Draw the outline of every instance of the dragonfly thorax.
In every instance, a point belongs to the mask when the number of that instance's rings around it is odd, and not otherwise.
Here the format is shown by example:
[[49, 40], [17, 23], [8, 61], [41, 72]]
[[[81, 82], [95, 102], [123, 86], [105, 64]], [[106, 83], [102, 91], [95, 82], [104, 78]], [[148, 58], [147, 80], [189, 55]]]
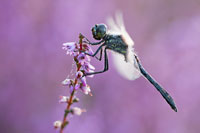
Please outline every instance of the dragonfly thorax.
[[107, 34], [104, 39], [105, 41], [105, 43], [108, 48], [109, 49], [120, 54], [124, 55], [125, 57], [126, 58], [128, 46], [124, 41], [125, 40], [123, 40], [121, 35], [117, 35]]

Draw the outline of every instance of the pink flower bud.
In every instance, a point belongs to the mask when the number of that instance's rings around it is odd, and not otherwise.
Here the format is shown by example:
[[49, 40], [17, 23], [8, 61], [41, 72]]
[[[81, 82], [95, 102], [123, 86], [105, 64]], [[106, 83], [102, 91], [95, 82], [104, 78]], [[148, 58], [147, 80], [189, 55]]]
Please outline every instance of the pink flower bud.
[[76, 84], [74, 89], [76, 90], [80, 88], [80, 84]]
[[83, 112], [87, 112], [83, 109], [81, 109], [77, 107], [73, 107], [75, 108], [72, 108], [72, 113], [76, 115], [81, 115], [82, 113]]
[[95, 67], [88, 62], [84, 62], [83, 66], [82, 64], [82, 69], [86, 71], [87, 72], [89, 72], [91, 70], [95, 70]]
[[62, 80], [62, 84], [67, 86], [68, 85], [69, 85], [73, 82], [71, 81], [73, 80], [69, 79], [66, 78], [63, 82]]
[[81, 78], [83, 75], [84, 74], [80, 71], [79, 70], [76, 74], [76, 78]]
[[69, 97], [65, 96], [60, 96], [59, 104], [60, 103], [67, 103], [67, 102], [69, 99]]
[[81, 80], [82, 85], [85, 86], [87, 85], [86, 81], [86, 77], [82, 77]]
[[87, 51], [88, 53], [92, 55], [94, 53], [92, 49], [91, 50], [91, 46], [90, 48], [87, 44], [83, 44], [83, 46]]
[[61, 127], [62, 123], [61, 121], [55, 121], [54, 124], [54, 128], [56, 128], [56, 129]]
[[81, 89], [87, 96], [91, 91], [89, 85], [85, 85], [87, 86], [81, 86], [80, 90]]
[[64, 43], [62, 49], [66, 50], [66, 54], [68, 54], [72, 55], [73, 54], [74, 55], [75, 54], [77, 50], [76, 49], [76, 45], [78, 45], [74, 42], [66, 42], [68, 43]]
[[70, 85], [70, 93], [72, 93], [74, 89], [74, 86], [72, 85]]
[[86, 55], [84, 53], [80, 53], [77, 58], [78, 61], [81, 65], [85, 63], [84, 62], [86, 61]]

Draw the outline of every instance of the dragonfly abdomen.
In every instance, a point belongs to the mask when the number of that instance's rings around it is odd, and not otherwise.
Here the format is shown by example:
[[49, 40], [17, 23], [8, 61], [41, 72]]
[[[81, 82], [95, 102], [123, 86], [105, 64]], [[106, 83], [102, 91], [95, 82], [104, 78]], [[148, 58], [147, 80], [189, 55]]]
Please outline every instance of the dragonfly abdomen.
[[160, 85], [159, 84], [154, 78], [153, 80], [153, 77], [149, 74], [148, 73], [143, 67], [140, 62], [136, 54], [135, 57], [135, 58], [138, 64], [139, 69], [142, 75], [156, 88], [160, 93], [166, 101], [176, 113], [177, 111], [177, 109], [175, 103], [173, 99], [165, 89]]

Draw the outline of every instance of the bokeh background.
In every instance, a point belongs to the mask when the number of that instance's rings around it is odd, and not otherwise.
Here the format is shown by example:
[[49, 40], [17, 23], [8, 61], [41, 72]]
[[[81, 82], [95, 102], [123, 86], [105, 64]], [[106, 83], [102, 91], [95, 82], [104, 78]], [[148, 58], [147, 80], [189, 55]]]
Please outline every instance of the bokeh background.
[[[93, 95], [92, 97], [85, 95], [79, 91], [77, 95], [80, 99], [79, 107], [87, 109], [87, 112], [80, 116], [76, 116], [70, 117], [70, 124], [65, 130], [65, 132], [76, 133], [183, 133], [200, 133], [200, 77], [200, 58], [199, 54], [200, 50], [200, 0], [108, 0], [19, 0], [1, 0], [0, 9], [0, 133], [53, 133], [58, 132], [53, 127], [53, 122], [57, 120], [61, 120], [63, 116], [65, 105], [58, 103], [59, 95], [69, 95], [69, 90], [61, 85], [61, 81], [65, 79], [69, 74], [72, 68], [72, 57], [66, 55], [62, 48], [62, 43], [72, 41], [78, 41], [78, 36], [80, 32], [92, 40], [91, 27], [97, 23], [104, 23], [107, 17], [113, 15], [116, 10], [121, 10], [124, 15], [125, 24], [128, 32], [135, 42], [135, 48], [146, 70], [154, 76], [168, 91], [174, 99], [178, 108], [178, 113], [173, 112], [164, 100], [151, 84], [150, 84], [142, 77], [134, 81], [128, 81], [123, 78], [115, 71], [111, 56], [109, 56], [110, 64], [110, 70], [103, 74], [97, 75], [93, 78], [88, 78], [88, 83], [91, 87]], [[92, 59], [92, 63], [98, 71], [103, 68], [103, 63]]]

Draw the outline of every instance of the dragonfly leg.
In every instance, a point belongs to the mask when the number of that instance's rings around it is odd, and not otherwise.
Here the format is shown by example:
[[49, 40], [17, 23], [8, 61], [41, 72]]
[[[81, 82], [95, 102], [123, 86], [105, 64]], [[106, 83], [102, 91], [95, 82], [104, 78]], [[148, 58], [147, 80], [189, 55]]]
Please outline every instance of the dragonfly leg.
[[[102, 48], [104, 45], [103, 43], [95, 52], [94, 54], [91, 54], [84, 52], [85, 54], [92, 57], [96, 57], [96, 59], [100, 60], [101, 60], [102, 55]], [[100, 53], [100, 58], [98, 59], [96, 56], [99, 51], [101, 52]], [[101, 51], [100, 51], [100, 50], [101, 50]]]
[[99, 58], [95, 56], [96, 59], [100, 61], [101, 61], [102, 57], [102, 49], [101, 47], [100, 53], [100, 57]]
[[98, 41], [100, 42], [95, 42], [93, 43], [90, 41], [85, 37], [83, 37], [87, 40], [82, 42], [92, 45], [98, 45], [104, 42], [104, 40]]
[[85, 73], [84, 76], [92, 75], [102, 73], [108, 70], [109, 66], [108, 63], [107, 50], [106, 52], [107, 48], [105, 48], [104, 53], [104, 70], [96, 72], [89, 73]]

